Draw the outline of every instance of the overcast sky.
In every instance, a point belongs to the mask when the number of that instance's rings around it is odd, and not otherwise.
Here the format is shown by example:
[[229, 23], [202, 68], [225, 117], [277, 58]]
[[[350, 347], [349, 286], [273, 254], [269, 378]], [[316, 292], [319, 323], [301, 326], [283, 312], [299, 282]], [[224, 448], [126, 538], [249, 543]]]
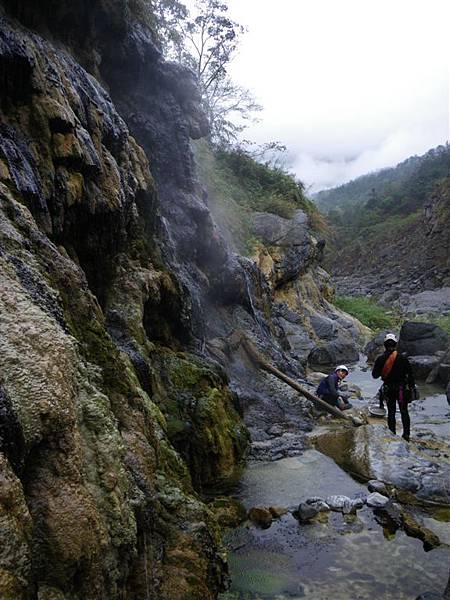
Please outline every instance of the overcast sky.
[[292, 170], [314, 191], [337, 185], [370, 171], [394, 165], [413, 154], [420, 154], [449, 139], [449, 107], [450, 3], [445, 0], [229, 0], [230, 16], [248, 28], [231, 68], [232, 79], [252, 90], [265, 110], [260, 114], [261, 122], [248, 129], [244, 136], [260, 143], [276, 139], [289, 147]]

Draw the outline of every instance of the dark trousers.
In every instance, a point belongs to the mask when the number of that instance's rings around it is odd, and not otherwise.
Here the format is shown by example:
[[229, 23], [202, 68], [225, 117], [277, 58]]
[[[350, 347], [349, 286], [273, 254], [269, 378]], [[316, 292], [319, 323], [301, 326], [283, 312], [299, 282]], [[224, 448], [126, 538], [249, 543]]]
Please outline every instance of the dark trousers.
[[401, 402], [399, 398], [401, 391], [397, 388], [385, 390], [383, 395], [385, 400], [386, 400], [388, 412], [388, 427], [395, 435], [396, 431], [396, 418], [395, 420], [397, 402], [398, 403], [400, 411], [403, 429], [403, 437], [409, 439], [410, 435], [410, 419], [408, 411], [408, 404], [405, 398]]
[[329, 405], [337, 407], [337, 398], [335, 397], [330, 394], [323, 394], [321, 397], [321, 399], [328, 403]]

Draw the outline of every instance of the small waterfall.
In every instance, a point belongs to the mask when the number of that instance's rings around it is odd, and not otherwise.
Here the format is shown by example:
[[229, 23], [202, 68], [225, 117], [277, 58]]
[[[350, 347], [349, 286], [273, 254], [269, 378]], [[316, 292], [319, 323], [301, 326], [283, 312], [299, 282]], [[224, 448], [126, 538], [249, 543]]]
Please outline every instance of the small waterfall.
[[254, 305], [252, 297], [251, 286], [250, 280], [247, 272], [244, 267], [243, 269], [246, 286], [246, 292], [249, 305], [251, 313], [261, 332], [264, 337], [269, 333], [267, 325], [264, 321], [259, 315], [257, 310]]

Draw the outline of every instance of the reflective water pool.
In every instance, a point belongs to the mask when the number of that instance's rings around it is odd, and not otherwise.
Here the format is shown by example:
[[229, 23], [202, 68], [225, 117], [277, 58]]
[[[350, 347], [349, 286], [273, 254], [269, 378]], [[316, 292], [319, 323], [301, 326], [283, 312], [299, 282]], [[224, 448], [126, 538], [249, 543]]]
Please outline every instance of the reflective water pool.
[[[420, 540], [407, 536], [402, 530], [390, 531], [378, 523], [372, 509], [365, 507], [354, 516], [331, 512], [326, 522], [301, 524], [289, 513], [273, 523], [269, 529], [261, 529], [249, 523], [231, 532], [226, 538], [232, 582], [230, 591], [221, 595], [221, 600], [274, 600], [304, 598], [315, 600], [363, 600], [375, 598], [389, 600], [412, 600], [425, 591], [442, 593], [447, 583], [450, 564], [450, 510], [442, 509], [442, 518], [416, 510], [415, 516], [418, 521], [433, 530], [441, 539], [441, 546], [426, 553]], [[341, 494], [352, 497], [367, 493], [366, 486], [355, 481], [330, 458], [312, 449], [300, 456], [269, 463], [255, 463], [250, 465], [243, 477], [237, 494], [246, 507], [278, 505], [292, 509], [308, 497]], [[444, 394], [437, 388], [422, 388], [427, 395], [411, 408], [414, 436], [436, 436], [443, 442], [450, 434], [445, 422], [449, 408]], [[378, 382], [374, 382], [362, 363], [352, 370], [350, 381], [360, 386], [366, 399], [356, 401], [362, 407], [378, 388]]]
[[[446, 544], [425, 554], [420, 540], [407, 537], [401, 530], [394, 533], [385, 531], [376, 521], [372, 509], [365, 507], [354, 517], [331, 512], [327, 523], [301, 524], [289, 513], [264, 530], [249, 524], [232, 532], [226, 539], [230, 552], [230, 570], [233, 584], [229, 593], [222, 595], [221, 599], [279, 599], [283, 598], [338, 599], [413, 599], [421, 592], [434, 590], [441, 593], [447, 580], [450, 561], [450, 549]], [[331, 494], [342, 494], [355, 497], [366, 491], [366, 487], [356, 482], [327, 457], [314, 450], [309, 450], [299, 457], [283, 459], [274, 463], [261, 463], [250, 466], [242, 481], [241, 498], [247, 508], [256, 505], [296, 506], [300, 501], [315, 495], [325, 497]], [[442, 523], [442, 527], [448, 533], [449, 523]]]

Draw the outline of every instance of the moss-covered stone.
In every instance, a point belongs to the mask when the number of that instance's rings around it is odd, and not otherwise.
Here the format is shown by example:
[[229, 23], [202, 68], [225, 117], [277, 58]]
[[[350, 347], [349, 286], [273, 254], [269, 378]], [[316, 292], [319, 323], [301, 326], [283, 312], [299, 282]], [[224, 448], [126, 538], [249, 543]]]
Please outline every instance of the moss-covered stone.
[[409, 536], [420, 539], [423, 543], [424, 549], [428, 551], [439, 546], [440, 542], [439, 537], [433, 532], [422, 524], [418, 523], [411, 514], [404, 510], [402, 512], [402, 524], [404, 530]]
[[165, 351], [159, 353], [156, 358], [164, 385], [164, 391], [159, 400], [159, 404], [167, 419], [167, 432], [174, 446], [179, 450], [189, 467], [194, 484], [199, 489], [218, 489], [229, 486], [239, 475], [248, 445], [249, 435], [236, 409], [234, 398], [220, 373], [204, 360], [192, 355]]
[[8, 397], [24, 442], [16, 477], [6, 456], [0, 455], [0, 596], [6, 600], [37, 597], [41, 600], [116, 598], [214, 598], [226, 572], [218, 527], [211, 513], [194, 493], [188, 467], [166, 437], [166, 418], [142, 387], [131, 359], [106, 328], [112, 323], [104, 316], [109, 307], [125, 314], [119, 325], [121, 338], [132, 339], [146, 361], [155, 348], [142, 324], [145, 301], [164, 288], [180, 293], [169, 275], [156, 270], [152, 263], [151, 214], [143, 225], [139, 211], [153, 211], [154, 189], [145, 154], [133, 140], [103, 89], [69, 57], [25, 30], [14, 31], [6, 21], [1, 20], [11, 56], [26, 62], [33, 77], [34, 92], [23, 96], [21, 106], [6, 102], [8, 128], [1, 132], [15, 152], [16, 160], [1, 155], [0, 192], [0, 318], [2, 387]]
[[238, 526], [247, 519], [247, 512], [244, 506], [238, 499], [228, 496], [223, 496], [216, 498], [208, 504], [208, 506], [215, 516], [219, 524], [223, 528], [233, 528]]

